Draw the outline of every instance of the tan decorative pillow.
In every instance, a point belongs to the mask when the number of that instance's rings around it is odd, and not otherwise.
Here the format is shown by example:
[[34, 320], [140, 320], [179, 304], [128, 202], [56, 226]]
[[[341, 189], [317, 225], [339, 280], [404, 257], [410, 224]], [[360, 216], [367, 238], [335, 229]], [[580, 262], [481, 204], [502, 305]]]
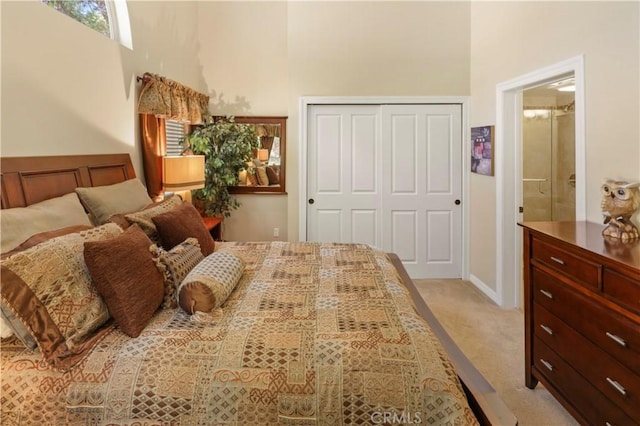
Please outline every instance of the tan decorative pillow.
[[[24, 324], [0, 301], [0, 323], [6, 334], [10, 332], [9, 336], [15, 334], [22, 343], [29, 349], [34, 349], [38, 346]], [[34, 235], [12, 250], [2, 255], [3, 259], [17, 253], [28, 249], [53, 238], [70, 234], [86, 230], [92, 228], [92, 226], [86, 225], [77, 225], [40, 233]]]
[[127, 213], [141, 210], [153, 201], [148, 195], [146, 189], [138, 179], [134, 178], [117, 184], [94, 187], [75, 188], [75, 191], [78, 195], [82, 203], [93, 217], [94, 223], [96, 225], [107, 223], [112, 215], [119, 213]]
[[247, 172], [246, 170], [242, 170], [239, 172], [238, 179], [238, 185], [241, 186], [246, 186], [247, 184]]
[[164, 294], [163, 276], [156, 267], [151, 253], [149, 249], [152, 244], [150, 240], [137, 225], [133, 225], [116, 237], [102, 241], [86, 242], [84, 246], [84, 255], [86, 264], [91, 274], [94, 284], [105, 301], [112, 316], [121, 330], [126, 334], [132, 337], [138, 337], [149, 320], [162, 303]]
[[186, 276], [204, 257], [202, 253], [197, 239], [193, 238], [188, 238], [187, 240], [167, 251], [160, 247], [152, 246], [152, 252], [156, 258], [154, 260], [157, 267], [164, 276], [164, 297], [163, 308], [173, 308], [177, 307], [177, 288]]
[[1, 252], [5, 253], [15, 248], [36, 233], [50, 231], [74, 225], [92, 225], [83, 207], [75, 193], [70, 193], [59, 197], [51, 199], [22, 208], [3, 209], [0, 215], [0, 226]]
[[131, 224], [137, 224], [153, 243], [158, 244], [160, 243], [160, 238], [155, 225], [152, 220], [153, 217], [167, 212], [178, 206], [182, 203], [182, 199], [178, 196], [171, 196], [157, 204], [143, 210], [133, 213], [127, 214], [123, 217]]
[[269, 181], [266, 170], [265, 166], [259, 166], [261, 167], [256, 167], [256, 172], [257, 178], [259, 185], [263, 186], [267, 186], [269, 185]]
[[206, 256], [213, 252], [215, 248], [215, 243], [209, 232], [205, 226], [202, 218], [194, 206], [190, 203], [185, 201], [181, 205], [166, 213], [153, 217], [152, 220], [156, 226], [161, 239], [162, 245], [165, 249], [169, 250], [184, 241], [188, 238], [193, 237], [198, 240], [203, 255]]
[[4, 304], [26, 327], [36, 342], [45, 359], [56, 368], [62, 370], [68, 369], [84, 357], [101, 333], [93, 333], [109, 319], [109, 313], [105, 304], [94, 287], [84, 262], [83, 251], [85, 242], [102, 240], [114, 237], [123, 232], [116, 224], [107, 224], [102, 226], [51, 239], [1, 261], [1, 280], [0, 293]]
[[239, 281], [245, 269], [245, 261], [233, 253], [225, 251], [220, 251], [211, 254], [203, 260], [187, 275], [178, 288], [178, 300], [182, 309], [191, 314], [197, 311], [208, 312], [219, 307], [224, 303]]
[[249, 186], [256, 186], [258, 185], [258, 181], [256, 169], [255, 167], [251, 167], [253, 168], [247, 170], [247, 181], [246, 185]]

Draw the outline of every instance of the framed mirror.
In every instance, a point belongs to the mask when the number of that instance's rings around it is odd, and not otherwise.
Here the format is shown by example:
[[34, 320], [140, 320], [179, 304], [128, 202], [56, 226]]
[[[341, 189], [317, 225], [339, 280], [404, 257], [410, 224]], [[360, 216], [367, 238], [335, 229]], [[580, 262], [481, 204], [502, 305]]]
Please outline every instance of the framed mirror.
[[260, 142], [260, 148], [255, 151], [253, 161], [247, 165], [252, 168], [253, 172], [245, 171], [241, 172], [239, 178], [240, 182], [238, 186], [229, 187], [229, 193], [254, 193], [277, 194], [286, 193], [286, 123], [287, 117], [269, 117], [235, 116], [235, 122], [254, 125]]

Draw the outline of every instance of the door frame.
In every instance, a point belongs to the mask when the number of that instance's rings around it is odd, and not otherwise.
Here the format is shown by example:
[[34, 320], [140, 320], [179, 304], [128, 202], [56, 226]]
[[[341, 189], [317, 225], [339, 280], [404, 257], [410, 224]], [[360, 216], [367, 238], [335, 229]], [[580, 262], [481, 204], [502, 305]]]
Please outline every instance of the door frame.
[[462, 190], [462, 222], [461, 236], [462, 240], [461, 269], [462, 279], [469, 280], [469, 243], [468, 239], [469, 231], [468, 197], [469, 179], [470, 155], [465, 155], [470, 153], [468, 112], [469, 108], [469, 97], [465, 96], [377, 96], [302, 96], [299, 100], [299, 154], [298, 158], [299, 168], [299, 189], [298, 220], [299, 226], [298, 237], [300, 241], [307, 241], [307, 167], [308, 125], [307, 120], [309, 108], [314, 105], [355, 105], [410, 104], [419, 105], [442, 104], [456, 104], [461, 105], [462, 125], [461, 133], [462, 141], [462, 174], [461, 178]]
[[576, 220], [586, 220], [586, 163], [584, 55], [580, 55], [534, 71], [505, 82], [499, 83], [496, 87], [496, 135], [495, 158], [496, 193], [496, 291], [499, 305], [506, 308], [513, 308], [521, 305], [522, 291], [522, 234], [516, 223], [522, 219], [518, 209], [522, 202], [522, 91], [534, 87], [551, 82], [572, 73], [575, 79], [575, 151], [576, 173]]

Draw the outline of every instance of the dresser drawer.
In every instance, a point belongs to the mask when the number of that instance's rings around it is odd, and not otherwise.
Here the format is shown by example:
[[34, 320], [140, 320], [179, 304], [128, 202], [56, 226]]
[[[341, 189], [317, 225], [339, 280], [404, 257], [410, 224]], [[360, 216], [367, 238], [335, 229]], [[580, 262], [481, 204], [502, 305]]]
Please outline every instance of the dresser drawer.
[[622, 410], [610, 401], [572, 368], [556, 353], [538, 338], [534, 338], [534, 347], [533, 362], [538, 373], [548, 380], [585, 419], [589, 424], [598, 425], [631, 425], [635, 422], [621, 411]]
[[640, 324], [633, 322], [602, 306], [595, 303], [580, 295], [548, 273], [534, 267], [532, 267], [532, 296], [534, 301], [565, 322], [614, 357], [621, 363], [640, 375]]
[[537, 238], [533, 238], [531, 253], [532, 258], [543, 263], [575, 280], [578, 283], [591, 288], [599, 290], [600, 286], [601, 273], [602, 265], [591, 262], [567, 251], [549, 244]]
[[554, 315], [538, 304], [534, 304], [533, 320], [535, 336], [544, 342], [567, 363], [610, 400], [621, 408], [629, 415], [636, 413], [640, 404], [640, 377], [620, 364], [607, 354], [582, 336]]
[[640, 312], [640, 276], [635, 279], [605, 268], [603, 282], [603, 293], [621, 305], [636, 312]]

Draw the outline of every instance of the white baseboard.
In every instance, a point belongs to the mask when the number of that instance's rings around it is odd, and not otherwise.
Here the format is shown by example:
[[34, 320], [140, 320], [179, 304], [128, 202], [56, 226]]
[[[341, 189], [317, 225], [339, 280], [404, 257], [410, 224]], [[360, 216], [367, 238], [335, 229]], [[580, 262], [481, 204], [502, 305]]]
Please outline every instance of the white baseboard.
[[473, 284], [499, 306], [500, 304], [497, 293], [481, 280], [472, 274], [469, 275], [469, 281]]

